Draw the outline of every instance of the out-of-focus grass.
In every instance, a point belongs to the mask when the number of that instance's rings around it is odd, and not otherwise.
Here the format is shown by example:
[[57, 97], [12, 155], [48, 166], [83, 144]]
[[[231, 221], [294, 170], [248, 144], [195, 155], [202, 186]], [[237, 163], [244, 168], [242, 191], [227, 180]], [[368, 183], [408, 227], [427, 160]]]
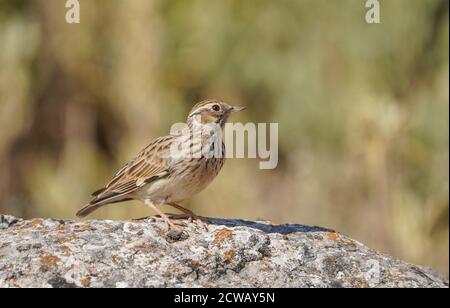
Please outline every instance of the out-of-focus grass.
[[[366, 25], [364, 1], [347, 0], [339, 1], [213, 1], [81, 0], [81, 24], [66, 25], [64, 2], [55, 0], [0, 1], [0, 211], [25, 217], [42, 216], [74, 218], [74, 213], [88, 198], [90, 192], [102, 185], [119, 167], [156, 136], [167, 133], [172, 123], [182, 121], [195, 100], [213, 97], [249, 107], [236, 121], [279, 122], [279, 166], [274, 170], [259, 170], [257, 160], [228, 160], [220, 175], [208, 189], [186, 204], [203, 215], [265, 219], [328, 226], [348, 234], [375, 248], [416, 263], [428, 265], [448, 274], [448, 101], [448, 1], [396, 0], [382, 3], [381, 25]], [[149, 215], [149, 211], [136, 201], [103, 208], [92, 217], [118, 219]]]

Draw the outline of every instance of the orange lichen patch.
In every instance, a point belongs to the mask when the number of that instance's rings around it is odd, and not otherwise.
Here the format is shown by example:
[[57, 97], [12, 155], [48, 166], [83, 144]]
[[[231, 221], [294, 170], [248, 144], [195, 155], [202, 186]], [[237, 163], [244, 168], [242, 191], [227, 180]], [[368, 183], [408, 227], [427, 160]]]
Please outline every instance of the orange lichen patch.
[[336, 261], [335, 257], [331, 256], [326, 256], [324, 259], [324, 261], [335, 264], [336, 262]]
[[352, 286], [356, 288], [369, 288], [369, 287], [368, 283], [364, 280], [359, 278], [353, 278], [351, 281]]
[[112, 261], [116, 263], [118, 261], [119, 257], [116, 255], [112, 255], [111, 257]]
[[224, 260], [225, 262], [229, 262], [233, 259], [235, 255], [235, 251], [231, 250], [229, 250], [224, 253]]
[[263, 272], [269, 272], [273, 270], [270, 266], [270, 261], [269, 263], [268, 258], [264, 258], [263, 261], [264, 267], [260, 270]]
[[214, 235], [214, 239], [212, 243], [215, 245], [219, 245], [220, 244], [224, 241], [232, 238], [233, 234], [230, 230], [218, 230]]
[[338, 233], [334, 232], [329, 232], [327, 236], [329, 240], [330, 240], [341, 243], [352, 246], [356, 246], [355, 245], [352, 241], [343, 239]]
[[91, 283], [91, 279], [88, 277], [85, 278], [81, 280], [81, 285], [84, 287], [89, 287]]
[[166, 268], [168, 272], [170, 272], [176, 269], [177, 265], [178, 264], [171, 263], [169, 264], [168, 264]]
[[273, 270], [269, 267], [267, 266], [261, 269], [259, 270], [262, 272], [270, 272]]
[[56, 256], [50, 255], [46, 256], [41, 257], [41, 262], [43, 270], [48, 270], [56, 265], [60, 260], [60, 258]]
[[210, 251], [206, 249], [205, 250], [205, 256], [206, 258], [210, 258], [214, 256], [214, 254]]
[[74, 230], [75, 232], [79, 232], [91, 230], [95, 230], [88, 224], [78, 224], [74, 226]]
[[196, 267], [200, 266], [201, 264], [199, 260], [194, 259], [190, 261], [191, 265], [191, 266]]
[[43, 224], [43, 220], [41, 219], [34, 219], [30, 222], [31, 226], [35, 227], [44, 225]]
[[333, 232], [332, 233], [328, 233], [328, 239], [332, 240], [333, 241], [340, 241], [338, 236], [337, 233]]
[[58, 226], [56, 230], [61, 232], [66, 231], [66, 226], [61, 224], [61, 225]]
[[63, 256], [67, 257], [70, 256], [71, 252], [70, 249], [64, 246], [63, 248], [64, 252], [63, 251]]

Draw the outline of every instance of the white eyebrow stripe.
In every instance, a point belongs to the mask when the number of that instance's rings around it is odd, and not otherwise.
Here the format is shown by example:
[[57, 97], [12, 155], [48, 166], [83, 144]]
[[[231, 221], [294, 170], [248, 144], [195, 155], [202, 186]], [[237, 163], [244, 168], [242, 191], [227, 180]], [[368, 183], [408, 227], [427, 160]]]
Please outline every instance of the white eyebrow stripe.
[[200, 107], [197, 109], [193, 111], [189, 114], [189, 117], [193, 116], [205, 110], [208, 110], [209, 109], [208, 105], [210, 104]]

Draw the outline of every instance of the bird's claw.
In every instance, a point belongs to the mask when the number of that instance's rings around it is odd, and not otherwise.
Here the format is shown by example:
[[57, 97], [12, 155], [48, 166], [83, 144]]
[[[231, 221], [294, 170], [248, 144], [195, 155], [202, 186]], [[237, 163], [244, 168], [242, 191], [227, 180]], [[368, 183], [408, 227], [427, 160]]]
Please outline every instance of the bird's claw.
[[186, 219], [190, 222], [194, 222], [207, 231], [208, 231], [208, 227], [207, 226], [204, 222], [206, 220], [204, 217], [198, 216], [192, 213], [185, 213], [183, 214], [167, 214], [170, 219], [173, 220], [182, 220]]

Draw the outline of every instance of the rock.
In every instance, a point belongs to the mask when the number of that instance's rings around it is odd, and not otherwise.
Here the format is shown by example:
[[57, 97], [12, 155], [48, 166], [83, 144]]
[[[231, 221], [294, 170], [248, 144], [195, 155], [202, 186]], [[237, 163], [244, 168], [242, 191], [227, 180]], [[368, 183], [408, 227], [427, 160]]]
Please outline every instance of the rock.
[[0, 216], [0, 287], [172, 287], [448, 287], [448, 280], [428, 269], [406, 263], [372, 250], [344, 235], [323, 228], [298, 225], [272, 225], [267, 222], [217, 219], [208, 218], [208, 231], [193, 223], [185, 222], [181, 232], [165, 233], [163, 223], [150, 220], [138, 221], [97, 221], [79, 222], [45, 219], [22, 220], [9, 216]]

